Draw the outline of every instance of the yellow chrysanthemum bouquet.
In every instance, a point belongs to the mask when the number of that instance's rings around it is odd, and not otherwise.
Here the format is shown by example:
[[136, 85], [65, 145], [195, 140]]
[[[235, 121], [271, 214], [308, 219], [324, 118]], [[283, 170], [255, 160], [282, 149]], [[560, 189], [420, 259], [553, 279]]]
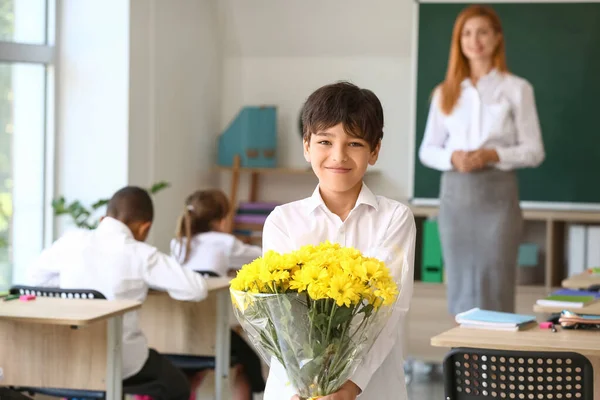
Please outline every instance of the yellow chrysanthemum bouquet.
[[307, 245], [294, 252], [282, 254], [271, 251], [241, 269], [231, 283], [231, 291], [236, 317], [257, 349], [270, 365], [272, 358], [284, 367], [287, 377], [278, 377], [287, 380], [303, 398], [316, 398], [336, 392], [352, 375], [385, 325], [398, 294], [398, 288], [385, 264], [377, 259], [363, 256], [358, 250], [326, 242], [317, 246]]

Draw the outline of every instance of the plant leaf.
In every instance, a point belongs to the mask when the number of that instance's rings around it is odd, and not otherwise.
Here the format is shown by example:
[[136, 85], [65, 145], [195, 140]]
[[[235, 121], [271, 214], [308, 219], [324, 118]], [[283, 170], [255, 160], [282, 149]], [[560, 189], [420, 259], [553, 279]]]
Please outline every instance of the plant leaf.
[[101, 199], [96, 202], [91, 206], [93, 210], [96, 210], [101, 207], [108, 204], [109, 203], [109, 199]]
[[334, 314], [332, 321], [332, 327], [334, 327], [335, 328], [351, 319], [353, 311], [353, 308], [343, 306], [338, 308], [337, 308]]
[[160, 181], [150, 186], [152, 187], [148, 190], [151, 194], [155, 194], [164, 189], [169, 187], [170, 185], [168, 182], [164, 181]]

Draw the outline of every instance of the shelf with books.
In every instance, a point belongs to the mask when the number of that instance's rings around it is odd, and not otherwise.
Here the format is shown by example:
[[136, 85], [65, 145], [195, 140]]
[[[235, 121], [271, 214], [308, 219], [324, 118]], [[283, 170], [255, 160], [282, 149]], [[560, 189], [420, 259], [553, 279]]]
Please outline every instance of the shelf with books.
[[[261, 203], [259, 199], [259, 180], [262, 175], [302, 175], [316, 178], [310, 166], [303, 168], [286, 167], [264, 168], [242, 167], [240, 155], [234, 155], [233, 166], [222, 166], [218, 165], [213, 168], [217, 172], [227, 172], [231, 174], [229, 194], [230, 202], [233, 205], [232, 210], [228, 218], [228, 231], [235, 234], [241, 239], [245, 241], [260, 245], [260, 237], [259, 232], [262, 232], [263, 225], [269, 210], [268, 207], [274, 208], [276, 204], [272, 203]], [[249, 174], [250, 178], [250, 182], [248, 198], [246, 202], [240, 202], [239, 197], [240, 179], [242, 174]], [[248, 218], [240, 217], [240, 214], [246, 214], [244, 207], [251, 207], [252, 203], [263, 208], [262, 212], [256, 213], [263, 216], [263, 218]], [[376, 169], [368, 169], [365, 178], [380, 174], [380, 171]], [[315, 188], [308, 189], [309, 193]]]
[[[438, 215], [438, 207], [421, 207], [411, 206], [417, 226], [417, 237], [415, 253], [415, 280], [407, 327], [408, 336], [407, 351], [409, 357], [428, 362], [440, 363], [446, 353], [443, 349], [430, 346], [430, 338], [457, 325], [453, 318], [448, 312], [446, 286], [442, 277], [439, 282], [424, 282], [421, 269], [423, 254], [423, 234], [426, 221], [433, 219]], [[600, 223], [600, 213], [575, 211], [537, 210], [524, 210], [523, 215], [527, 230], [532, 230], [539, 234], [540, 262], [543, 273], [543, 280], [537, 285], [516, 285], [515, 313], [532, 314], [537, 300], [546, 297], [561, 286], [561, 282], [566, 276], [567, 270], [564, 265], [566, 226], [570, 223]], [[539, 308], [534, 312], [541, 312]]]
[[[525, 224], [531, 224], [540, 225], [544, 238], [540, 251], [542, 253], [540, 258], [543, 262], [544, 283], [539, 285], [549, 290], [554, 287], [560, 287], [562, 282], [566, 277], [565, 256], [566, 228], [568, 224], [573, 223], [595, 224], [600, 222], [600, 212], [594, 212], [561, 210], [523, 209], [523, 217]], [[418, 235], [415, 265], [421, 265], [421, 250], [420, 238], [424, 222], [437, 216], [439, 211], [439, 207], [429, 206], [411, 206], [417, 225]], [[415, 268], [415, 280], [421, 280], [421, 272]]]

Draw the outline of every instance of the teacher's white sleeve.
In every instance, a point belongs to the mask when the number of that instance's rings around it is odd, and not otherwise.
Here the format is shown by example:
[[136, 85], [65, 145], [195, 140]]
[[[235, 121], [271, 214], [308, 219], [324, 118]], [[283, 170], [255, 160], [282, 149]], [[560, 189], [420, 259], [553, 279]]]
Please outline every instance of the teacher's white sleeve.
[[389, 249], [391, 262], [387, 264], [396, 282], [401, 282], [400, 292], [388, 321], [367, 355], [351, 378], [354, 383], [364, 392], [371, 378], [388, 356], [394, 346], [402, 346], [402, 342], [398, 342], [398, 336], [403, 337], [404, 331], [399, 335], [398, 330], [405, 328], [404, 321], [408, 313], [413, 291], [414, 269], [414, 258], [416, 231], [414, 216], [408, 207], [400, 205], [394, 214], [387, 230], [384, 241], [381, 247]]
[[440, 99], [439, 90], [436, 90], [430, 105], [424, 136], [419, 151], [419, 160], [427, 167], [442, 171], [452, 170], [453, 166], [451, 162], [452, 151], [445, 147], [448, 137], [448, 133], [445, 127], [444, 122], [445, 117], [440, 109], [439, 104]]
[[528, 82], [524, 81], [520, 87], [519, 95], [516, 103], [514, 107], [514, 116], [517, 133], [517, 143], [513, 146], [496, 148], [500, 161], [495, 165], [498, 169], [509, 170], [517, 168], [536, 167], [540, 165], [545, 158], [545, 153], [537, 111], [535, 100], [533, 87]]

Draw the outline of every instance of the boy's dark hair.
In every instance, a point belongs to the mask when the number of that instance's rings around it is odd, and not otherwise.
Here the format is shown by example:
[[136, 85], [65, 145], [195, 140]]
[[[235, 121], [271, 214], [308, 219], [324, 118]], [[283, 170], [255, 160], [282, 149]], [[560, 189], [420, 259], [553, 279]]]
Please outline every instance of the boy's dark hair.
[[186, 200], [184, 209], [178, 221], [176, 231], [176, 238], [180, 244], [180, 258], [184, 250], [183, 264], [189, 260], [191, 249], [191, 243], [192, 237], [198, 234], [211, 231], [213, 223], [220, 221], [227, 217], [230, 211], [230, 202], [225, 193], [221, 190], [217, 189], [211, 190], [203, 190], [197, 191], [188, 196]]
[[342, 123], [347, 134], [365, 140], [372, 150], [377, 146], [383, 137], [384, 116], [382, 106], [376, 95], [368, 89], [362, 89], [355, 85], [348, 82], [339, 82], [321, 87], [311, 94], [303, 106], [302, 115], [302, 124], [304, 128], [303, 137], [305, 141], [310, 141], [311, 135], [319, 131], [327, 129]]
[[119, 190], [113, 195], [108, 204], [107, 211], [107, 216], [117, 219], [125, 224], [129, 224], [135, 222], [152, 222], [154, 213], [152, 200], [148, 192], [144, 189], [134, 186], [128, 186]]

